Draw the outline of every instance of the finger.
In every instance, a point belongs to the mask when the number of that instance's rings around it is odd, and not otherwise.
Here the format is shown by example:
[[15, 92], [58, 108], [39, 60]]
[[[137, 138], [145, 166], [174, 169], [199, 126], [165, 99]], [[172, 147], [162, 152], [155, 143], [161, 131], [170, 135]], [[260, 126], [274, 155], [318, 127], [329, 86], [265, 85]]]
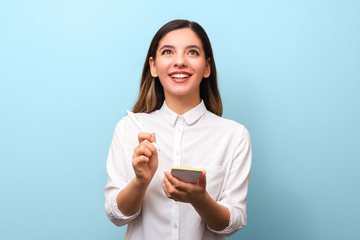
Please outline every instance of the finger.
[[[150, 157], [152, 155], [152, 151], [151, 150], [147, 144], [143, 142], [144, 143], [139, 144], [134, 150], [134, 153], [135, 157], [139, 156], [144, 155], [148, 157]], [[148, 142], [150, 145], [152, 144]], [[147, 141], [146, 139], [145, 141]]]
[[[151, 143], [156, 142], [156, 137], [155, 133], [150, 133], [142, 132], [138, 134], [138, 139], [139, 143], [141, 143], [145, 141], [147, 141]], [[153, 149], [156, 149], [154, 145], [152, 143], [151, 146], [151, 151], [154, 152]], [[154, 148], [152, 147], [153, 145], [154, 147]]]
[[191, 193], [193, 191], [187, 192], [189, 191], [183, 191], [182, 189], [184, 184], [188, 186], [189, 188], [193, 188], [196, 186], [193, 184], [180, 182], [180, 187], [172, 185], [172, 184], [169, 180], [167, 175], [169, 175], [169, 174], [164, 172], [165, 174], [163, 181], [163, 185], [164, 191], [167, 197], [176, 201], [185, 202], [189, 202]]
[[189, 186], [187, 185], [190, 183], [186, 183], [179, 180], [172, 176], [169, 172], [165, 172], [165, 174], [169, 182], [172, 186], [178, 190], [179, 190], [183, 191], [188, 189]]
[[151, 144], [150, 143], [151, 147], [151, 151], [154, 152], [156, 151], [157, 153], [156, 149], [157, 150], [154, 144], [152, 144], [156, 142], [156, 137], [155, 133], [151, 133], [150, 140], [149, 141]]
[[164, 177], [163, 181], [164, 185], [169, 193], [170, 191], [171, 190], [176, 189], [176, 188], [175, 186], [171, 184], [166, 175], [168, 173], [164, 172]]
[[156, 142], [156, 137], [155, 133], [151, 133], [151, 136], [150, 141], [152, 142]]
[[179, 180], [178, 183], [171, 182], [168, 177], [170, 174], [167, 172], [165, 172], [165, 183], [168, 190], [168, 191], [172, 196], [181, 195], [182, 190], [182, 186], [180, 185], [182, 184]]
[[164, 174], [163, 183], [163, 188], [165, 193], [168, 198], [174, 199], [174, 194], [176, 190], [172, 184], [171, 186], [171, 184], [168, 180], [166, 176]]
[[200, 177], [199, 176], [198, 184], [202, 186], [206, 186], [206, 171], [203, 171]]
[[151, 142], [151, 138], [155, 138], [152, 136], [152, 133], [140, 132], [138, 135], [138, 142], [140, 143], [144, 141], [145, 140], [147, 140]]
[[152, 153], [156, 152], [156, 148], [152, 143], [147, 140], [145, 140], [140, 144], [146, 146]]
[[133, 166], [137, 166], [141, 164], [147, 163], [149, 162], [149, 158], [143, 155], [136, 157], [133, 159]]

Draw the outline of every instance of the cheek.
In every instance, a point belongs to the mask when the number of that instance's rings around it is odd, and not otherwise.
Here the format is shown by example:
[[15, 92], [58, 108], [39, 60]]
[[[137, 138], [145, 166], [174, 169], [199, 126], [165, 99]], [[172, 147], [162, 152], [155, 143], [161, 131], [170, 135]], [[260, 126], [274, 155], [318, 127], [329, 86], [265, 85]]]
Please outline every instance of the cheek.
[[159, 74], [167, 74], [168, 70], [169, 69], [171, 65], [171, 61], [167, 60], [163, 60], [156, 62], [156, 67]]
[[189, 62], [194, 70], [198, 73], [202, 74], [205, 70], [206, 65], [205, 61], [193, 60], [194, 61], [189, 61]]

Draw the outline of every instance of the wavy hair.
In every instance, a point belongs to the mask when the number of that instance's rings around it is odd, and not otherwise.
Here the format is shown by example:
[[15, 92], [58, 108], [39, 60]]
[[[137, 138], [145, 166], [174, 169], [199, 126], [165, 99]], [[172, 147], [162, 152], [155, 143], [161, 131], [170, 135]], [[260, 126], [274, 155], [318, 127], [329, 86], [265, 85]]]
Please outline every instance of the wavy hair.
[[158, 30], [151, 42], [145, 61], [141, 78], [139, 96], [132, 110], [134, 112], [143, 112], [148, 113], [160, 109], [165, 99], [164, 90], [158, 77], [152, 77], [150, 68], [149, 60], [151, 56], [155, 60], [158, 47], [160, 40], [168, 33], [174, 30], [185, 28], [190, 28], [201, 40], [205, 54], [205, 59], [210, 59], [210, 64], [211, 72], [208, 78], [203, 78], [200, 84], [200, 98], [203, 99], [205, 105], [208, 110], [216, 115], [221, 116], [223, 111], [221, 99], [217, 83], [217, 73], [211, 45], [208, 37], [205, 31], [198, 23], [185, 20], [174, 20], [167, 23]]

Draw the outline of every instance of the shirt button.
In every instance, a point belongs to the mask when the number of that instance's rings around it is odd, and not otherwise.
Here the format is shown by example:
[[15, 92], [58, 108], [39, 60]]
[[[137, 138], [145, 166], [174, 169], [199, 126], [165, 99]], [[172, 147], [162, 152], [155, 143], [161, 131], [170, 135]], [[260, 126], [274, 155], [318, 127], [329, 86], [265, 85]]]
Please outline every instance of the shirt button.
[[178, 226], [177, 225], [177, 224], [174, 224], [173, 226], [176, 230]]

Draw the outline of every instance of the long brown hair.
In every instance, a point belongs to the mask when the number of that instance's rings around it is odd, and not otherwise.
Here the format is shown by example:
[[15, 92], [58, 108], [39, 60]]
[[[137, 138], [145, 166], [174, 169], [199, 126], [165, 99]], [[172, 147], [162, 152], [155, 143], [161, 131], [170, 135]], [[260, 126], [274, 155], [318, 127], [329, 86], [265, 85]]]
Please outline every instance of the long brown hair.
[[164, 90], [158, 77], [152, 77], [149, 62], [151, 56], [155, 61], [157, 48], [160, 41], [166, 34], [174, 30], [184, 28], [189, 28], [201, 39], [205, 54], [205, 59], [210, 59], [211, 74], [207, 79], [203, 78], [200, 84], [200, 98], [203, 99], [205, 105], [208, 110], [221, 117], [223, 111], [221, 99], [217, 84], [217, 73], [211, 45], [208, 37], [205, 31], [198, 23], [185, 20], [174, 20], [169, 22], [159, 29], [152, 40], [145, 60], [140, 85], [140, 90], [138, 98], [132, 110], [134, 112], [143, 112], [148, 113], [160, 109], [165, 99]]

